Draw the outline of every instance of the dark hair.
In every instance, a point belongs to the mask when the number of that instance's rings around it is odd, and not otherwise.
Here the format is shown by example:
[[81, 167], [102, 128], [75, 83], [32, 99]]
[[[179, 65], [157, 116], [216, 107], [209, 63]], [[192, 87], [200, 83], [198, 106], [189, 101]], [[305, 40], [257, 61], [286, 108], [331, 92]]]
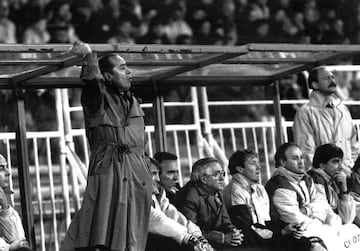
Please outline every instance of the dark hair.
[[243, 150], [239, 150], [232, 154], [232, 155], [229, 160], [228, 168], [230, 172], [231, 176], [232, 175], [237, 173], [236, 167], [239, 166], [244, 168], [246, 159], [250, 158], [248, 157], [258, 156], [258, 154], [252, 149], [245, 149]]
[[149, 157], [150, 163], [154, 165], [160, 170], [160, 165], [158, 161], [157, 161], [153, 158]]
[[299, 147], [298, 145], [292, 142], [286, 142], [288, 143], [284, 143], [278, 147], [274, 157], [275, 159], [275, 168], [281, 166], [281, 160], [286, 160], [286, 158], [285, 154], [286, 150], [290, 148], [291, 147]]
[[359, 154], [356, 160], [352, 169], [352, 172], [357, 172], [360, 168], [360, 156]]
[[309, 88], [314, 89], [312, 83], [313, 82], [318, 82], [316, 83], [320, 82], [318, 80], [318, 75], [320, 70], [324, 70], [324, 68], [320, 66], [318, 67], [316, 67], [311, 70], [309, 74], [308, 81]]
[[342, 149], [334, 144], [330, 143], [328, 144], [324, 144], [316, 148], [313, 158], [313, 167], [315, 168], [319, 168], [321, 163], [326, 164], [330, 159], [334, 158], [338, 158], [342, 159], [344, 154]]
[[163, 161], [168, 160], [177, 160], [177, 156], [175, 154], [167, 152], [157, 152], [156, 154], [155, 152], [154, 159], [156, 160], [161, 164]]
[[99, 65], [100, 71], [102, 74], [106, 72], [111, 72], [114, 67], [114, 65], [112, 61], [111, 60], [112, 57], [115, 57], [119, 55], [115, 53], [111, 53], [100, 57], [99, 61]]
[[190, 179], [194, 182], [198, 182], [200, 179], [201, 174], [203, 174], [203, 172], [207, 167], [209, 164], [214, 163], [220, 163], [218, 160], [212, 157], [207, 157], [198, 160], [193, 164]]

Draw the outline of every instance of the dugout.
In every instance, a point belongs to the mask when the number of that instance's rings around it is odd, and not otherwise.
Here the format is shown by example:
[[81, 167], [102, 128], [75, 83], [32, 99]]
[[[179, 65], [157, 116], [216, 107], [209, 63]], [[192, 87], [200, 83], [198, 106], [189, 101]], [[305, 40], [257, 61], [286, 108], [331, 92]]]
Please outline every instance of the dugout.
[[[156, 145], [157, 150], [166, 150], [165, 131], [164, 100], [162, 90], [167, 87], [188, 86], [200, 86], [255, 85], [270, 86], [273, 90], [273, 107], [275, 116], [277, 145], [283, 142], [279, 87], [278, 80], [286, 76], [310, 69], [315, 66], [330, 64], [342, 58], [356, 54], [360, 51], [360, 45], [310, 45], [288, 44], [246, 44], [238, 46], [158, 45], [127, 45], [91, 44], [91, 49], [101, 55], [115, 52], [120, 53], [132, 70], [133, 86], [148, 86], [152, 88], [155, 97], [153, 106], [155, 119]], [[28, 154], [26, 136], [25, 111], [23, 89], [40, 88], [73, 88], [82, 86], [77, 65], [81, 64], [82, 59], [67, 52], [71, 45], [61, 44], [27, 45], [21, 44], [0, 44], [0, 89], [11, 89], [16, 99], [16, 142], [22, 214], [25, 232], [28, 239], [34, 247], [35, 241], [35, 234], [30, 192]], [[62, 70], [66, 68], [74, 68], [72, 70]]]

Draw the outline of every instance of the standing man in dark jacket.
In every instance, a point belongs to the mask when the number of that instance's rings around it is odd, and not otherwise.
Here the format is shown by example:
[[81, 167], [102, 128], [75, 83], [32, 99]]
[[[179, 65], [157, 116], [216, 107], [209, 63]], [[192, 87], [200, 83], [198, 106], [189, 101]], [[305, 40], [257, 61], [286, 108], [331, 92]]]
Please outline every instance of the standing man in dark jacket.
[[220, 193], [225, 188], [224, 177], [225, 173], [218, 160], [211, 158], [202, 158], [193, 164], [190, 182], [180, 189], [176, 197], [176, 206], [188, 219], [199, 226], [204, 236], [209, 242], [213, 246], [218, 250], [240, 246], [243, 241], [243, 236], [240, 230], [235, 228], [235, 226], [231, 223], [230, 218], [227, 212]]
[[83, 56], [83, 68], [81, 74], [81, 78], [85, 84], [82, 91], [81, 100], [83, 107], [87, 137], [91, 150], [91, 155], [88, 176], [87, 186], [84, 196], [82, 207], [79, 212], [75, 215], [67, 233], [62, 250], [103, 250], [140, 251], [145, 249], [151, 203], [152, 185], [151, 174], [145, 161], [144, 148], [144, 123], [143, 118], [144, 114], [137, 100], [129, 90], [131, 86], [131, 71], [127, 68], [125, 60], [117, 54], [111, 54], [98, 59], [87, 44], [76, 42], [71, 50], [74, 54]]

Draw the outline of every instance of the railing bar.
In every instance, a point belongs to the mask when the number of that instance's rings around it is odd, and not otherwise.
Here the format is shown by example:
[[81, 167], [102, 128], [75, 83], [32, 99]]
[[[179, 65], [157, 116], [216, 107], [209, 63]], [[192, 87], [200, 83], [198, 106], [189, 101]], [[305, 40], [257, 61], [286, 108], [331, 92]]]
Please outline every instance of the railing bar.
[[247, 140], [246, 133], [246, 128], [242, 128], [241, 132], [242, 130], [243, 144], [243, 148], [246, 149], [248, 148]]
[[287, 127], [285, 126], [283, 126], [282, 131], [283, 129], [284, 137], [285, 142], [288, 142], [288, 134]]
[[273, 150], [272, 154], [274, 155], [276, 150], [276, 146], [275, 139], [276, 135], [275, 137], [275, 128], [273, 127], [271, 127], [271, 132], [272, 150]]
[[235, 132], [234, 128], [231, 128], [230, 130], [231, 136], [232, 146], [233, 152], [236, 151], [236, 143]]
[[223, 134], [223, 130], [220, 128], [217, 130], [219, 131], [219, 135], [221, 148], [225, 151], [226, 150], [225, 147], [224, 138]]
[[40, 174], [40, 169], [38, 156], [38, 152], [37, 139], [34, 138], [33, 140], [34, 152], [35, 170], [36, 180], [36, 189], [39, 213], [40, 225], [41, 246], [41, 250], [45, 251], [45, 238], [44, 221], [43, 217], [42, 200], [42, 196]]
[[[241, 101], [210, 101], [208, 102], [209, 106], [231, 106], [250, 105], [272, 105], [274, 101], [270, 100], [243, 100]], [[299, 99], [297, 100], [282, 100], [281, 99], [280, 104], [304, 104], [310, 102], [306, 99]], [[358, 102], [359, 103], [360, 105], [360, 102]]]
[[49, 182], [50, 186], [51, 202], [51, 206], [53, 226], [54, 240], [55, 251], [58, 251], [59, 249], [59, 241], [57, 231], [57, 219], [56, 214], [55, 195], [54, 181], [53, 174], [53, 168], [51, 158], [51, 152], [50, 139], [48, 138], [46, 138], [47, 162], [49, 171]]
[[[12, 177], [13, 173], [12, 168], [11, 156], [10, 145], [10, 139], [6, 139], [6, 144], [7, 160], [9, 171], [10, 172], [9, 183], [10, 188], [13, 192], [13, 183]], [[10, 201], [12, 206], [16, 205], [15, 204], [14, 195], [13, 193], [10, 196]]]
[[359, 143], [360, 137], [360, 132], [359, 128], [360, 130], [360, 125], [359, 124], [355, 124], [356, 126], [357, 135], [358, 143], [358, 152], [360, 152], [360, 141]]
[[148, 144], [146, 145], [148, 145], [149, 153], [150, 156], [153, 156], [153, 150], [152, 143], [151, 132], [149, 131], [147, 132], [146, 132], [148, 140]]
[[190, 169], [191, 169], [193, 161], [192, 162], [191, 147], [189, 137], [189, 133], [186, 129], [185, 133], [186, 139], [186, 145], [187, 153], [188, 157], [189, 165], [188, 165]]
[[269, 161], [268, 150], [267, 141], [266, 128], [264, 127], [263, 126], [262, 131], [263, 144], [264, 150], [265, 163], [266, 171], [266, 177], [267, 175], [266, 179], [267, 181], [270, 177], [270, 168]]
[[257, 138], [256, 133], [256, 128], [253, 127], [252, 129], [252, 133], [254, 144], [254, 148], [257, 153], [259, 153]]
[[173, 131], [174, 144], [175, 148], [175, 153], [177, 157], [178, 155], [177, 162], [179, 177], [179, 183], [182, 188], [183, 184], [183, 180], [182, 177], [183, 177], [182, 173], [181, 162], [178, 141], [177, 131]]

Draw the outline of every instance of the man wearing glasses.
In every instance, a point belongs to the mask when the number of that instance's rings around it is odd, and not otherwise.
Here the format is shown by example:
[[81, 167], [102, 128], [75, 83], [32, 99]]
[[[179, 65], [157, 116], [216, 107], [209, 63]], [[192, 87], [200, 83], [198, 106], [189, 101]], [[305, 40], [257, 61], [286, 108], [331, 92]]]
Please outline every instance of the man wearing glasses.
[[342, 149], [334, 144], [325, 144], [318, 147], [315, 152], [313, 160], [313, 168], [308, 173], [313, 179], [319, 191], [321, 191], [326, 197], [328, 202], [332, 208], [341, 218], [343, 224], [352, 223], [356, 215], [356, 206], [352, 197], [348, 194], [346, 174], [344, 172], [342, 168], [342, 163], [344, 155]]
[[234, 247], [236, 251], [243, 241], [243, 235], [240, 230], [235, 227], [231, 222], [221, 195], [221, 192], [225, 186], [224, 179], [225, 173], [219, 161], [213, 158], [202, 158], [193, 164], [190, 180], [184, 187], [180, 189], [176, 197], [175, 204], [179, 210], [190, 220], [199, 226], [204, 236], [216, 250], [220, 250], [224, 249], [229, 250]]

